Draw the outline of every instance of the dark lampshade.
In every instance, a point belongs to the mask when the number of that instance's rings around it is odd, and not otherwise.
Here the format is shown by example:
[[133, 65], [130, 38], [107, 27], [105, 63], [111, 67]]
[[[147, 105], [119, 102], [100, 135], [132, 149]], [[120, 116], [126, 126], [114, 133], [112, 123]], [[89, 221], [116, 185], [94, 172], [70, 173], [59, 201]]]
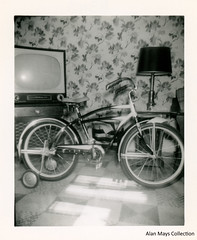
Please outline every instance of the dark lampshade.
[[137, 71], [137, 75], [148, 76], [146, 75], [150, 76], [152, 74], [159, 76], [166, 75], [171, 75], [172, 71], [171, 63], [171, 59], [170, 48], [166, 47], [143, 47], [145, 48], [141, 48], [139, 56], [138, 66]]
[[154, 91], [154, 86], [155, 76], [159, 76], [166, 75], [170, 76], [172, 72], [170, 48], [166, 47], [145, 47], [140, 49], [139, 58], [138, 62], [137, 75], [146, 76], [150, 76], [150, 82], [149, 99], [147, 105], [147, 110], [151, 110], [152, 106], [156, 105], [154, 101], [155, 94]]

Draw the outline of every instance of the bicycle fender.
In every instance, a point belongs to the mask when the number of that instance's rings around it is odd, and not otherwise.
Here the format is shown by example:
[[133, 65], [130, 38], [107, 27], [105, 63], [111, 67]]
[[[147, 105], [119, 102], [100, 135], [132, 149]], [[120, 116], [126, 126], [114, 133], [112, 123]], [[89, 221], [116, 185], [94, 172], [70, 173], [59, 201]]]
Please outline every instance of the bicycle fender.
[[38, 123], [40, 123], [50, 120], [54, 120], [52, 121], [56, 120], [54, 121], [65, 124], [69, 124], [65, 121], [62, 121], [57, 119], [51, 118], [40, 118], [42, 119], [38, 119], [34, 120], [27, 125], [23, 131], [19, 139], [18, 145], [17, 147], [19, 159], [20, 159], [21, 155], [21, 148], [23, 141], [23, 139], [27, 131]]
[[168, 119], [160, 117], [157, 117], [153, 118], [147, 121], [147, 123], [167, 123], [170, 121]]
[[[152, 124], [157, 123], [169, 123], [169, 120], [161, 117], [157, 117], [153, 118], [149, 120], [145, 120], [139, 123], [141, 124], [152, 123]], [[125, 138], [130, 131], [136, 127], [138, 126], [135, 123], [134, 125], [129, 127], [126, 131], [121, 140], [118, 148], [118, 156], [120, 155], [122, 144], [123, 143]], [[121, 161], [119, 157], [118, 158], [119, 163]]]

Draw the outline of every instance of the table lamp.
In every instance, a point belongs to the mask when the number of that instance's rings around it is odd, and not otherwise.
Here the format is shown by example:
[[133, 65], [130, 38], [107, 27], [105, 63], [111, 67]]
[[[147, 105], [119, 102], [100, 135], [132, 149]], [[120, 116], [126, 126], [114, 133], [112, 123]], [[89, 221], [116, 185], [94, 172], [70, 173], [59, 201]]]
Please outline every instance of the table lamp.
[[171, 76], [172, 71], [171, 62], [171, 57], [170, 48], [168, 47], [145, 47], [140, 49], [138, 65], [137, 72], [137, 76], [150, 76], [150, 84], [149, 99], [147, 105], [147, 110], [151, 110], [152, 106], [156, 105], [155, 104], [154, 99], [154, 86], [155, 76], [162, 76], [166, 75]]

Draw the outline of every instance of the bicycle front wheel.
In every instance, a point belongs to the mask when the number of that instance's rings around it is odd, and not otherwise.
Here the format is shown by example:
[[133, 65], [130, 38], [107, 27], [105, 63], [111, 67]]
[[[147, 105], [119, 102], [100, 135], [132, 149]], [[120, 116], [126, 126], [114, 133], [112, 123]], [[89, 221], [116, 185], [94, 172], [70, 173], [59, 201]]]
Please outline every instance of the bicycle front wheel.
[[[69, 175], [73, 171], [75, 166], [77, 162], [77, 155], [72, 152], [64, 151], [58, 151], [57, 148], [59, 145], [70, 144], [79, 144], [80, 140], [69, 126], [63, 122], [55, 119], [48, 119], [39, 121], [33, 126], [28, 130], [24, 137], [22, 146], [21, 151], [25, 163], [27, 167], [39, 175], [41, 179], [48, 180], [59, 180]], [[57, 140], [54, 147], [53, 142], [55, 138]]]
[[179, 133], [173, 128], [167, 125], [158, 123], [148, 123], [141, 126], [141, 135], [136, 127], [129, 130], [125, 135], [120, 143], [118, 155], [120, 160], [122, 169], [129, 179], [132, 179], [144, 186], [157, 188], [164, 187], [173, 183], [181, 174], [183, 170], [184, 162], [184, 151], [183, 142], [181, 137]]

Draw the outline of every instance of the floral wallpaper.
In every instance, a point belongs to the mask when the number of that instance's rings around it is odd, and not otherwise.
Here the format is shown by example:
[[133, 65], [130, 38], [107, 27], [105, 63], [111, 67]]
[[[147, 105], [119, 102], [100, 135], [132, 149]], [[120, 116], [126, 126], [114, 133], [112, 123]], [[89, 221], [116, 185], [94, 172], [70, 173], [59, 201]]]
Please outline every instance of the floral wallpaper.
[[170, 110], [171, 103], [177, 89], [184, 86], [184, 16], [35, 16], [17, 16], [15, 19], [15, 45], [44, 48], [62, 49], [66, 51], [66, 61], [67, 93], [68, 97], [75, 97], [88, 96], [90, 99], [86, 110], [92, 110], [100, 107], [118, 103], [123, 104], [128, 101], [126, 93], [114, 98], [114, 92], [106, 92], [105, 88], [106, 84], [114, 80], [120, 76], [125, 77], [133, 77], [136, 85], [138, 88], [136, 106], [137, 110], [146, 110], [148, 101], [149, 81], [148, 77], [136, 76], [136, 72], [139, 52], [141, 47], [150, 46], [167, 46], [171, 48], [173, 78], [165, 77], [157, 77], [155, 83], [155, 98], [156, 106], [153, 107], [153, 111]]

